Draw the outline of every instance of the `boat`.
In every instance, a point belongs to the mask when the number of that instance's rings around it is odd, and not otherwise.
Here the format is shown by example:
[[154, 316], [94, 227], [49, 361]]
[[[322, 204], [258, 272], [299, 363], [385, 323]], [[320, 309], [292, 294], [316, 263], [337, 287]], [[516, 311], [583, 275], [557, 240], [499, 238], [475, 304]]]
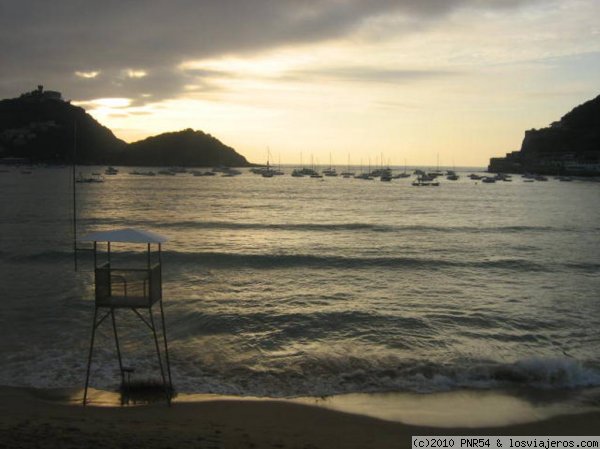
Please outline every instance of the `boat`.
[[439, 182], [435, 181], [431, 179], [426, 175], [421, 175], [417, 177], [417, 179], [411, 184], [418, 187], [425, 186], [431, 186], [435, 187], [439, 186]]
[[100, 183], [104, 182], [104, 178], [98, 173], [92, 173], [92, 176], [86, 177], [88, 176], [82, 176], [84, 175], [80, 172], [78, 176], [75, 180], [76, 183]]
[[302, 175], [306, 176], [310, 176], [316, 173], [316, 171], [312, 168], [302, 168], [300, 171]]
[[448, 170], [446, 174], [446, 179], [448, 180], [455, 181], [459, 179], [459, 177], [454, 170]]
[[266, 169], [261, 172], [261, 176], [265, 178], [270, 178], [274, 176], [274, 174], [273, 170], [269, 168], [268, 162], [267, 165]]
[[274, 176], [276, 174], [274, 169], [271, 168], [270, 163], [270, 150], [271, 149], [267, 148], [267, 160], [266, 167], [261, 167], [255, 170], [254, 169], [254, 173], [260, 174], [262, 177], [266, 178], [270, 178]]
[[405, 164], [404, 171], [392, 177], [395, 179], [398, 179], [407, 178], [411, 176], [411, 174], [407, 172], [407, 168], [406, 159], [405, 160]]
[[274, 171], [270, 168], [269, 163], [267, 160], [267, 165], [265, 169], [261, 171], [261, 176], [265, 178], [270, 178], [274, 176]]
[[355, 176], [355, 173], [350, 170], [350, 156], [348, 153], [348, 162], [347, 167], [345, 171], [341, 173], [341, 176], [346, 179], [350, 178]]
[[227, 168], [223, 170], [222, 171], [222, 177], [234, 177], [242, 174], [242, 172], [238, 170], [231, 168]]
[[380, 181], [387, 182], [391, 181], [392, 180], [392, 176], [391, 169], [387, 168], [386, 169], [382, 169], [380, 173]]
[[335, 168], [332, 167], [332, 161], [331, 152], [330, 154], [330, 162], [329, 167], [323, 170], [322, 173], [325, 176], [332, 177], [336, 177], [339, 175], [338, 174]]
[[110, 166], [106, 168], [104, 172], [106, 176], [107, 175], [117, 175], [119, 171], [115, 168], [111, 166]]
[[496, 182], [496, 178], [494, 177], [484, 177], [480, 180], [484, 183], [494, 183]]

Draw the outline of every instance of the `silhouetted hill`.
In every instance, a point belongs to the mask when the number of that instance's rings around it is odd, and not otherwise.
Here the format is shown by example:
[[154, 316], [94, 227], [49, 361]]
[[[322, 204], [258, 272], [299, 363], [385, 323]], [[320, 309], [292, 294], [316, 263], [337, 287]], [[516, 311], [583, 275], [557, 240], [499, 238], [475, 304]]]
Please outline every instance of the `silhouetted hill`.
[[249, 166], [248, 161], [231, 147], [225, 145], [211, 135], [189, 129], [177, 132], [166, 133], [129, 144], [115, 137], [111, 131], [99, 123], [82, 109], [62, 100], [60, 92], [44, 91], [41, 85], [37, 90], [23, 94], [18, 98], [0, 101], [0, 158], [7, 157], [28, 158], [31, 162], [56, 163], [71, 163], [76, 140], [76, 161], [80, 164], [97, 164], [159, 166], [214, 166], [218, 165], [235, 166]]
[[249, 165], [247, 160], [232, 148], [224, 145], [219, 140], [208, 134], [190, 129], [177, 132], [170, 132], [151, 137], [128, 145], [124, 153], [123, 165], [170, 166], [174, 165], [181, 166], [210, 166], [219, 165], [240, 167]]
[[550, 174], [563, 173], [596, 175], [600, 173], [600, 95], [594, 99], [578, 106], [548, 127], [537, 130], [533, 129], [526, 132], [520, 151], [509, 153], [503, 158], [491, 158], [488, 170], [492, 172], [533, 172]]
[[82, 163], [103, 163], [117, 156], [124, 148], [126, 143], [119, 139], [107, 128], [101, 125], [82, 108], [74, 106], [60, 98], [60, 92], [49, 92], [57, 95], [48, 95], [40, 89], [24, 95], [19, 98], [0, 100], [0, 157], [21, 157], [30, 159], [34, 162], [57, 163], [71, 162], [72, 158], [75, 138], [77, 139], [77, 162]]

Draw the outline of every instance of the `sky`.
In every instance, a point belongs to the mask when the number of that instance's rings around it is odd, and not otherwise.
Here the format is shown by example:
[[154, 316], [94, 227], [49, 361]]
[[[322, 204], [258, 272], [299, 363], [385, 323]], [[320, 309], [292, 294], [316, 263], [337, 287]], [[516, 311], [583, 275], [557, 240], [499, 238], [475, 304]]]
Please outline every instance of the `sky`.
[[164, 132], [191, 128], [208, 132], [252, 161], [291, 164], [315, 162], [323, 164], [373, 164], [447, 166], [486, 166], [491, 158], [519, 149], [526, 129], [546, 127], [577, 105], [600, 95], [600, 0], [121, 0], [87, 1], [83, 0], [0, 0], [0, 98], [12, 98], [41, 84], [83, 108], [122, 139], [130, 142]]

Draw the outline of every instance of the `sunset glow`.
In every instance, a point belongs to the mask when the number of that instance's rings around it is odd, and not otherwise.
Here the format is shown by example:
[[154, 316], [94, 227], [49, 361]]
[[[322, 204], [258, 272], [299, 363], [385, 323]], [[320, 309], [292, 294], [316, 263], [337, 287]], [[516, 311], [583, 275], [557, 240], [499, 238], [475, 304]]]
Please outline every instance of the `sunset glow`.
[[[72, 59], [95, 70], [70, 69], [78, 81], [74, 84], [49, 60], [46, 68], [16, 79], [4, 78], [0, 85], [3, 94], [10, 95], [42, 82], [62, 92], [127, 141], [188, 127], [211, 133], [252, 161], [264, 161], [267, 145], [286, 163], [297, 163], [302, 153], [344, 164], [349, 156], [356, 161], [382, 155], [393, 164], [434, 164], [456, 165], [485, 166], [490, 158], [519, 148], [526, 129], [547, 126], [573, 107], [598, 95], [600, 72], [600, 4], [591, 0], [541, 2], [534, 0], [508, 2], [416, 2], [404, 0], [392, 6], [384, 2], [336, 2], [321, 0], [303, 6], [290, 2], [273, 8], [260, 0], [254, 0], [252, 11], [232, 17], [223, 14], [221, 7], [207, 4], [197, 10], [174, 6], [168, 12], [179, 20], [166, 36], [151, 30], [146, 34], [121, 26], [120, 20], [110, 25], [119, 42], [86, 42], [90, 50]], [[154, 2], [138, 14], [140, 23], [165, 14], [165, 6]], [[268, 10], [273, 17], [268, 23], [259, 14]], [[62, 54], [63, 66], [69, 67], [71, 56]], [[109, 55], [102, 46], [114, 44]], [[108, 10], [107, 16], [125, 13]], [[159, 38], [159, 47], [149, 44]], [[192, 21], [195, 12], [203, 13]]]

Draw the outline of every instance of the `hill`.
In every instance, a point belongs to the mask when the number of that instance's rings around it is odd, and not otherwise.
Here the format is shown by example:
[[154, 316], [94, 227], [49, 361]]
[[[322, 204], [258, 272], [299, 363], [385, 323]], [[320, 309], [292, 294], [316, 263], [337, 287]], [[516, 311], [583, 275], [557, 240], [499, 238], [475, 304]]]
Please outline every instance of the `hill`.
[[119, 154], [126, 146], [125, 142], [115, 137], [109, 129], [101, 125], [82, 108], [74, 106], [63, 100], [58, 92], [46, 91], [40, 86], [37, 90], [22, 95], [18, 98], [0, 101], [0, 157], [19, 157], [28, 159], [33, 162], [54, 163], [64, 163], [72, 161], [75, 138], [77, 142], [77, 162], [82, 163], [104, 163]]
[[248, 166], [248, 161], [232, 148], [222, 144], [219, 140], [208, 134], [190, 129], [181, 131], [166, 133], [148, 138], [128, 145], [122, 157], [121, 165], [174, 166], [214, 166], [219, 165], [235, 167]]
[[533, 129], [526, 132], [520, 150], [508, 154], [502, 158], [491, 158], [488, 172], [527, 172], [553, 174], [600, 175], [600, 96], [578, 106], [548, 127], [537, 130]]
[[81, 107], [77, 107], [64, 100], [59, 92], [44, 90], [42, 85], [36, 90], [22, 94], [19, 98], [0, 100], [0, 158], [24, 158], [34, 163], [62, 164], [72, 162], [74, 150], [76, 147], [76, 162], [80, 164], [98, 164], [156, 166], [213, 166], [217, 165], [238, 166], [249, 166], [248, 161], [231, 147], [225, 145], [211, 135], [189, 129], [178, 132], [166, 133], [129, 144], [119, 139], [107, 128], [99, 123]]

